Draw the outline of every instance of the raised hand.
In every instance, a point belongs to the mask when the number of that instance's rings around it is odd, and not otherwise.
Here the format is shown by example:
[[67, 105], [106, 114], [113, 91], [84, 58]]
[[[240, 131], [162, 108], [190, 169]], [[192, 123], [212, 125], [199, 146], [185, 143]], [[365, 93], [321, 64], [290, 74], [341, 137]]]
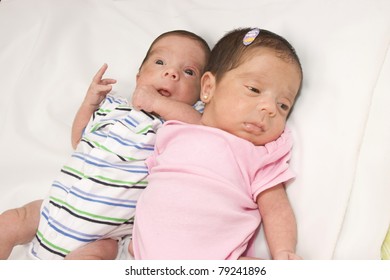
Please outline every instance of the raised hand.
[[112, 89], [112, 84], [116, 84], [116, 80], [108, 78], [103, 80], [103, 76], [109, 65], [104, 64], [95, 75], [89, 87], [85, 97], [77, 113], [73, 122], [71, 139], [72, 147], [75, 149], [77, 145], [80, 141], [83, 131], [87, 124], [94, 111], [98, 108], [100, 104], [106, 96]]
[[94, 106], [92, 107], [97, 107], [106, 96], [112, 89], [112, 84], [113, 84], [117, 83], [115, 79], [107, 78], [102, 79], [108, 67], [109, 66], [105, 63], [98, 71], [93, 78], [93, 79], [89, 87], [86, 95], [84, 101], [85, 105]]

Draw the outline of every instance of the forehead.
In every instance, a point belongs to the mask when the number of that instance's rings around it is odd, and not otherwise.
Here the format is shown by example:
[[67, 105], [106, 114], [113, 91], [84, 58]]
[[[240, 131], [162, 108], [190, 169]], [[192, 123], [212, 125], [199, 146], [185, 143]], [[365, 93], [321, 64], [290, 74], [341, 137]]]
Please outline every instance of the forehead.
[[302, 79], [300, 69], [296, 62], [291, 59], [281, 56], [275, 50], [268, 48], [261, 48], [247, 54], [240, 64], [237, 66], [236, 70], [238, 75], [243, 78], [247, 78], [264, 83], [268, 82], [276, 86], [286, 88], [290, 93], [295, 95], [299, 90]]
[[201, 43], [193, 38], [188, 37], [181, 35], [171, 34], [161, 38], [153, 44], [149, 52], [149, 56], [154, 55], [162, 55], [172, 57], [179, 58], [188, 62], [188, 63], [195, 64], [202, 70], [206, 63], [206, 54], [204, 49]]
[[[155, 42], [154, 43], [150, 51], [152, 52], [160, 49], [164, 50], [174, 50], [176, 51], [182, 49], [183, 46], [189, 47], [192, 49], [199, 49], [199, 52], [204, 52], [200, 43], [201, 42], [199, 42], [192, 38], [181, 35], [171, 34], [163, 37], [159, 39]], [[184, 50], [182, 50], [188, 52], [190, 51]]]
[[300, 69], [299, 65], [294, 59], [285, 54], [271, 48], [265, 47], [254, 49], [249, 51], [242, 56], [239, 63], [237, 67], [245, 66], [241, 68], [247, 68], [249, 64], [251, 67], [248, 68], [248, 70], [253, 70], [264, 71], [268, 69], [278, 69], [282, 70], [287, 68], [295, 72], [299, 73], [299, 78], [301, 78]]

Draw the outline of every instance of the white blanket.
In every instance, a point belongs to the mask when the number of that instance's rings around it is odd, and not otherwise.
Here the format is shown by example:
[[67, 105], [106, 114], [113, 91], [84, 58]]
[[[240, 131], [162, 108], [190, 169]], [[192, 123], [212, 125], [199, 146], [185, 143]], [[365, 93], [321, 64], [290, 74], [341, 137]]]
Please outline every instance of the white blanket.
[[[131, 1], [93, 0], [2, 0], [0, 4], [0, 139], [1, 155], [0, 212], [12, 207], [16, 207], [34, 199], [43, 198], [56, 174], [71, 151], [70, 129], [73, 118], [94, 74], [103, 63], [110, 65], [106, 76], [119, 80], [112, 91], [130, 97], [134, 88], [136, 72], [151, 41], [160, 33], [174, 29], [186, 29], [202, 35], [212, 47], [225, 32], [237, 27], [258, 27], [271, 30], [287, 38], [295, 47], [302, 61], [304, 76], [302, 94], [289, 121], [295, 140], [292, 165], [298, 177], [287, 189], [298, 223], [298, 252], [304, 259], [379, 259], [381, 245], [390, 222], [390, 127], [388, 114], [390, 103], [390, 2], [386, 0], [272, 0], [196, 0], [192, 1], [168, 0]], [[270, 257], [261, 232], [256, 241], [256, 252], [259, 257]], [[17, 246], [12, 254], [11, 259], [24, 259], [25, 246]]]

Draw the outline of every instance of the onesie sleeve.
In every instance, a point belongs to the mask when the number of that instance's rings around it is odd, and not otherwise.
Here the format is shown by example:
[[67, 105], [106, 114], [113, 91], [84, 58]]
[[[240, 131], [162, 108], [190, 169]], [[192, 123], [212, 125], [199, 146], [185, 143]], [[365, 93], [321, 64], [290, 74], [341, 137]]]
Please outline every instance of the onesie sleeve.
[[100, 125], [104, 123], [103, 120], [105, 120], [107, 115], [114, 110], [119, 106], [129, 106], [128, 101], [124, 98], [119, 96], [115, 96], [111, 94], [108, 94], [104, 100], [101, 103], [98, 108], [92, 115], [86, 127], [85, 128], [83, 133], [86, 132], [90, 132], [94, 131], [98, 129]]
[[253, 200], [256, 201], [259, 194], [264, 191], [281, 183], [287, 182], [295, 177], [295, 173], [291, 169], [289, 162], [291, 156], [292, 142], [292, 138], [291, 133], [287, 128], [284, 133], [276, 140], [270, 143], [265, 146], [267, 153], [265, 156], [267, 159], [264, 165], [261, 167], [259, 169], [252, 184], [252, 188]]

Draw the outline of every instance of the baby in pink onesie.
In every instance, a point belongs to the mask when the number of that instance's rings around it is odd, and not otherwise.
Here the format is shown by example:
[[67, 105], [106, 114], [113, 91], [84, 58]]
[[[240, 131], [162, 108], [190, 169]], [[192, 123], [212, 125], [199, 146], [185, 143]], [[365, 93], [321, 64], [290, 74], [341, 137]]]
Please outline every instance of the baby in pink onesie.
[[300, 89], [302, 80], [302, 68], [294, 49], [283, 37], [266, 30], [245, 28], [231, 31], [220, 40], [212, 50], [206, 73], [202, 76], [200, 97], [206, 106], [197, 126], [176, 121], [169, 121], [158, 131], [154, 155], [147, 160], [149, 172], [148, 185], [137, 203], [132, 248], [136, 259], [234, 259], [254, 257], [250, 244], [261, 223], [264, 229], [272, 259], [301, 259], [295, 252], [297, 235], [295, 218], [285, 191], [285, 182], [295, 177], [289, 166], [292, 144], [291, 132], [286, 127], [286, 121]]

